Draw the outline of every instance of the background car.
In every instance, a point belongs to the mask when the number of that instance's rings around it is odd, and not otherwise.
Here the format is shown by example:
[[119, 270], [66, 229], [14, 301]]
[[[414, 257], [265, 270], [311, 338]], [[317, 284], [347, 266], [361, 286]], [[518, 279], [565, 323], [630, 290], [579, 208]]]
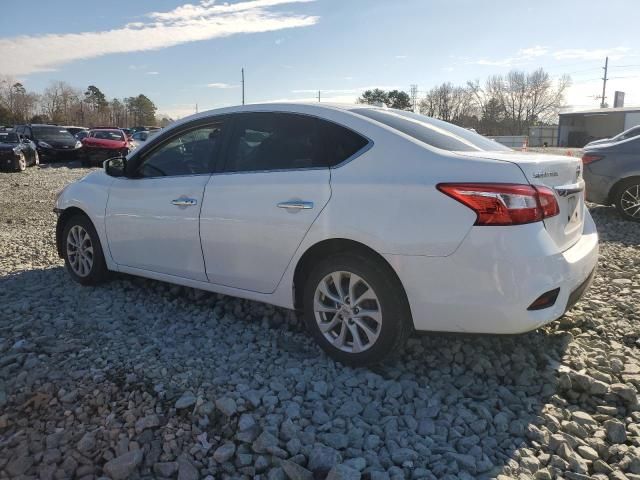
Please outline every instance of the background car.
[[39, 165], [39, 158], [34, 144], [30, 141], [26, 139], [20, 139], [18, 134], [14, 131], [0, 129], [0, 168], [12, 170], [23, 171], [29, 166], [35, 165]]
[[632, 138], [640, 135], [640, 125], [630, 128], [611, 138], [606, 138], [593, 141], [586, 144], [584, 148], [588, 148], [590, 147], [607, 143], [614, 143]]
[[152, 130], [150, 131], [144, 130], [133, 133], [131, 137], [131, 141], [132, 149], [138, 148], [148, 140], [161, 131], [158, 129], [156, 130]]
[[119, 129], [105, 129], [91, 129], [87, 137], [82, 140], [81, 162], [83, 166], [92, 166], [101, 165], [103, 161], [109, 158], [121, 156], [126, 156], [130, 150], [130, 144], [124, 132]]
[[60, 126], [44, 124], [28, 124], [16, 126], [15, 130], [21, 137], [29, 140], [35, 144], [41, 162], [47, 161], [69, 161], [78, 159], [78, 152], [83, 144], [78, 140], [65, 128]]
[[516, 152], [466, 129], [406, 111], [362, 106], [334, 106], [316, 103], [240, 106], [202, 113], [173, 124], [126, 158], [109, 159], [101, 169], [66, 187], [56, 200], [58, 249], [73, 280], [87, 286], [105, 280], [112, 270], [303, 310], [306, 325], [318, 344], [337, 360], [356, 365], [375, 363], [399, 349], [413, 330], [506, 334], [533, 330], [565, 314], [590, 286], [598, 256], [598, 235], [585, 204], [580, 158]]
[[67, 126], [65, 127], [72, 135], [76, 136], [79, 133], [84, 131], [88, 131], [89, 129], [85, 127], [73, 126]]
[[640, 136], [634, 136], [626, 140], [585, 147], [582, 159], [584, 167], [584, 177], [586, 184], [587, 200], [596, 203], [606, 205], [614, 204], [624, 219], [640, 222]]
[[89, 130], [82, 130], [80, 131], [74, 135], [76, 139], [77, 139], [81, 141], [89, 135]]

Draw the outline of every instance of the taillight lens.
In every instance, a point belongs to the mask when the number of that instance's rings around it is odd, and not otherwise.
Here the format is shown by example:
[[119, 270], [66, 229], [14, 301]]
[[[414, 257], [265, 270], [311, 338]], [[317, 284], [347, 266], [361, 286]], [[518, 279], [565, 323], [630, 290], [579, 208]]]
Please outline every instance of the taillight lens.
[[596, 161], [600, 160], [604, 157], [603, 156], [590, 154], [584, 154], [582, 157], [582, 161], [583, 165], [587, 165]]
[[467, 183], [463, 184], [438, 184], [437, 189], [470, 208], [478, 215], [475, 225], [485, 226], [490, 225], [517, 225], [537, 222], [559, 213], [559, 207], [553, 191], [545, 187], [535, 187], [530, 185], [514, 184]]

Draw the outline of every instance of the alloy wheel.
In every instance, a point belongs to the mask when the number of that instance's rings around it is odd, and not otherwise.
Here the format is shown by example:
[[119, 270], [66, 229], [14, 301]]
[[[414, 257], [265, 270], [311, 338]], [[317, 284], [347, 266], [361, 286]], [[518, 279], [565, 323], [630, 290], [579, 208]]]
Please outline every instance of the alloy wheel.
[[620, 197], [620, 207], [625, 214], [631, 218], [640, 219], [640, 184], [639, 184], [629, 186], [626, 190], [624, 190]]
[[325, 276], [317, 286], [314, 296], [314, 313], [316, 322], [322, 334], [335, 348], [348, 353], [358, 353], [366, 351], [375, 344], [380, 334], [382, 325], [382, 314], [378, 297], [373, 289], [364, 279], [352, 272], [344, 271], [337, 271]]
[[18, 167], [20, 171], [22, 171], [26, 170], [27, 164], [25, 155], [22, 153], [20, 153], [20, 156], [18, 160]]
[[81, 277], [85, 277], [89, 275], [93, 266], [94, 256], [93, 247], [89, 233], [80, 225], [74, 225], [69, 231], [67, 238], [67, 256], [70, 266], [75, 274]]

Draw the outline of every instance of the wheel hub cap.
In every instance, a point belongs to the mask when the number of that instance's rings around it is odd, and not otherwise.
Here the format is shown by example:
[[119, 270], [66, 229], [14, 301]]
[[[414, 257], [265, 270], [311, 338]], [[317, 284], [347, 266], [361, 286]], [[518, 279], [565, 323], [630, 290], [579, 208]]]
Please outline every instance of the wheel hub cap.
[[325, 276], [317, 286], [314, 296], [314, 315], [318, 326], [324, 337], [335, 347], [345, 352], [352, 353], [359, 353], [367, 350], [374, 345], [380, 334], [382, 323], [382, 313], [377, 295], [368, 283], [356, 274], [346, 271], [338, 271]]
[[623, 193], [621, 197], [621, 207], [624, 212], [628, 215], [633, 218], [640, 218], [640, 185], [635, 185], [626, 189]]
[[93, 246], [88, 232], [81, 226], [75, 224], [69, 231], [67, 238], [67, 257], [71, 268], [75, 274], [81, 277], [87, 277], [91, 271], [93, 263]]

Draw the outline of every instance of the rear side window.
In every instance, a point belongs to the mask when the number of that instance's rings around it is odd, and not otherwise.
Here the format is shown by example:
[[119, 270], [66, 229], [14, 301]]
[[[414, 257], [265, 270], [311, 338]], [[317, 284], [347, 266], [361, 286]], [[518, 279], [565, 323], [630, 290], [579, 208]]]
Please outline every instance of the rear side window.
[[279, 113], [246, 113], [237, 115], [233, 134], [228, 151], [228, 159], [225, 171], [236, 172], [303, 169], [326, 166], [322, 160], [319, 147], [318, 134], [318, 122], [315, 118], [302, 115]]
[[476, 133], [440, 120], [435, 119], [411, 112], [392, 109], [359, 108], [352, 111], [363, 116], [379, 122], [414, 138], [433, 147], [449, 151], [509, 151], [510, 149], [492, 140], [486, 138]]
[[319, 120], [325, 161], [329, 167], [333, 167], [347, 160], [367, 145], [370, 142], [365, 138], [351, 130], [331, 122]]

